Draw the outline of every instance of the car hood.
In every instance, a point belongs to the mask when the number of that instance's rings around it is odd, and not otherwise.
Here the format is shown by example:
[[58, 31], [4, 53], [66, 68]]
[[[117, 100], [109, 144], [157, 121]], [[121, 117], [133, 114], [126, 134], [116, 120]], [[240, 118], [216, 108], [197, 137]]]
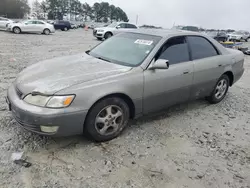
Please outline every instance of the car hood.
[[95, 58], [86, 54], [82, 54], [78, 55], [70, 56], [48, 60], [32, 65], [22, 71], [18, 76], [14, 84], [24, 95], [29, 93], [36, 92], [49, 95], [54, 94], [59, 91], [74, 85], [94, 80], [108, 77], [123, 73], [128, 71], [132, 69], [131, 67], [124, 66], [111, 63]]

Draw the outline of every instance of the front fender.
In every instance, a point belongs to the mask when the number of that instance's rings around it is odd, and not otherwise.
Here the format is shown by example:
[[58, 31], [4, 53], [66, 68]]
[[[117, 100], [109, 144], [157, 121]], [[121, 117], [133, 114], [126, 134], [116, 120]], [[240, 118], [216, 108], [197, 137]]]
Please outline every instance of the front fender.
[[122, 74], [114, 76], [108, 78], [100, 79], [76, 85], [68, 88], [56, 93], [60, 95], [71, 94], [75, 94], [76, 97], [72, 104], [76, 108], [80, 110], [87, 110], [91, 108], [93, 104], [102, 98], [109, 95], [113, 94], [117, 94], [117, 93], [126, 95], [133, 101], [135, 105], [136, 111], [140, 111], [142, 109], [143, 87], [143, 73], [141, 67], [136, 70], [141, 69], [140, 71], [134, 71], [132, 70], [127, 73]]

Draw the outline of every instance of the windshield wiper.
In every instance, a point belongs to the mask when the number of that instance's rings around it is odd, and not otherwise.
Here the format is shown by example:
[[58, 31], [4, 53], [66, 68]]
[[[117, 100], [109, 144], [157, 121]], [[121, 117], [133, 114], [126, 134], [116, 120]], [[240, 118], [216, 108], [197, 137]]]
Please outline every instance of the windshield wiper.
[[105, 61], [110, 62], [112, 62], [108, 60], [101, 57], [97, 57], [95, 58]]

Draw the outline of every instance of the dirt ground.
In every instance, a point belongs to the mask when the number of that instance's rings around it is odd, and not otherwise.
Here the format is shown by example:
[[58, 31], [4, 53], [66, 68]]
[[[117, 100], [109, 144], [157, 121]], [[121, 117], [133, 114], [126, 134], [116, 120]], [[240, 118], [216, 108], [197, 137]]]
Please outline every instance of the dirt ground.
[[[25, 131], [15, 122], [7, 108], [4, 97], [7, 89], [20, 71], [30, 64], [43, 60], [59, 56], [81, 53], [98, 43], [89, 32], [80, 29], [67, 32], [58, 32], [49, 36], [30, 34], [15, 35], [10, 33], [0, 32], [0, 143], [0, 188], [6, 188], [52, 187], [59, 188], [67, 187], [82, 188], [128, 188], [199, 188], [203, 187], [210, 188], [250, 188], [250, 79], [250, 57], [245, 56], [245, 73], [241, 80], [229, 90], [228, 94], [224, 101], [216, 105], [210, 105], [205, 100], [201, 100], [173, 107], [166, 111], [132, 121], [129, 126], [120, 137], [107, 143], [99, 144], [93, 143], [80, 136], [64, 138], [52, 138], [44, 137]], [[11, 153], [20, 151], [24, 151], [28, 161], [32, 163], [32, 167], [26, 168], [14, 163], [11, 159]]]

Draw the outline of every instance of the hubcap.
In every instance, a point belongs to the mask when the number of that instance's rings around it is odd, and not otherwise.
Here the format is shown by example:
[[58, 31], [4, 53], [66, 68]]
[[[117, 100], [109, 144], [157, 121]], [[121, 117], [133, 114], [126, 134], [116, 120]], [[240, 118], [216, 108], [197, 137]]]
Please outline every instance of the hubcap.
[[15, 28], [14, 31], [15, 33], [19, 33], [19, 29], [17, 28]]
[[215, 97], [218, 99], [220, 99], [225, 95], [227, 87], [227, 81], [225, 79], [221, 79], [223, 80], [220, 80], [216, 87], [215, 93]]
[[47, 30], [45, 30], [45, 34], [48, 35], [49, 33], [49, 31]]
[[96, 129], [99, 133], [100, 134], [105, 136], [108, 135], [115, 133], [121, 126], [124, 118], [121, 108], [115, 105], [110, 105], [112, 106], [108, 106], [101, 110], [97, 116], [96, 115], [95, 123], [95, 127]]

